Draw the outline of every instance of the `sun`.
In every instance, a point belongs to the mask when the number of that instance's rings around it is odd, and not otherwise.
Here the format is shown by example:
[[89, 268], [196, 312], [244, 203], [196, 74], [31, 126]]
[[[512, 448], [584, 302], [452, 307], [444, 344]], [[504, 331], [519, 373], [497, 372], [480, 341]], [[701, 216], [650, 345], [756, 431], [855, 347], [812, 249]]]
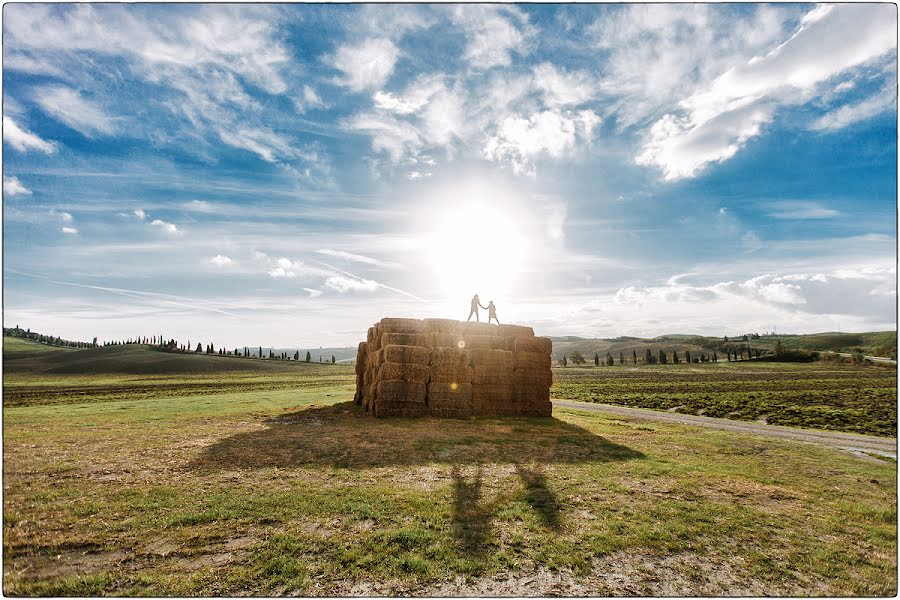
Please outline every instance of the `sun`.
[[499, 209], [488, 203], [475, 200], [456, 204], [437, 216], [437, 227], [429, 236], [427, 246], [431, 267], [441, 290], [451, 296], [479, 293], [485, 303], [492, 298], [498, 298], [510, 292], [517, 280], [529, 253], [529, 246], [524, 232], [515, 215]]

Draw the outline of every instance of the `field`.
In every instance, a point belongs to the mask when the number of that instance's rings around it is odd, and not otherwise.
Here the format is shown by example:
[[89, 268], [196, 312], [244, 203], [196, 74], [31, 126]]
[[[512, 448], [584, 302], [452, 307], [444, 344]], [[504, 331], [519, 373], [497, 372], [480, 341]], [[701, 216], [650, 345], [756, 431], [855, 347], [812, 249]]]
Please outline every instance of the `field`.
[[555, 370], [554, 398], [664, 410], [715, 417], [764, 422], [769, 424], [837, 430], [883, 436], [897, 436], [897, 368], [859, 366], [821, 362], [804, 364], [745, 361], [710, 363], [694, 365], [664, 365], [629, 367], [568, 367]]
[[137, 347], [112, 361], [112, 372], [83, 375], [48, 373], [54, 360], [23, 357], [29, 366], [11, 361], [4, 381], [4, 592], [13, 595], [378, 595], [417, 594], [444, 595], [896, 595], [896, 462], [861, 458], [823, 447], [669, 424], [656, 424], [556, 408], [552, 419], [370, 420], [352, 402], [353, 368], [190, 356], [217, 363], [182, 367], [199, 375], [126, 374], [128, 360], [143, 369], [158, 358]]

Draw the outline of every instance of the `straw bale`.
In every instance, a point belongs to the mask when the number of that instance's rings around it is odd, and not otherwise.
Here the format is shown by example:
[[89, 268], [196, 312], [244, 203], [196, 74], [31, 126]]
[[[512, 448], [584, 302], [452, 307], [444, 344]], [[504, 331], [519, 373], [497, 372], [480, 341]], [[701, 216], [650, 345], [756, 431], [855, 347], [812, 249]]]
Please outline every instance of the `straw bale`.
[[550, 400], [550, 392], [548, 387], [542, 386], [526, 386], [516, 385], [514, 391], [514, 397], [517, 402], [524, 403], [530, 403], [541, 402]]
[[429, 333], [429, 343], [432, 347], [453, 348], [458, 349], [464, 347], [463, 336], [459, 333]]
[[420, 402], [424, 404], [426, 393], [426, 385], [423, 383], [404, 381], [378, 381], [376, 388], [376, 402]]
[[401, 345], [390, 345], [385, 347], [379, 352], [383, 352], [383, 358], [384, 362], [414, 363], [427, 366], [430, 361], [430, 352], [429, 348], [417, 346]]
[[381, 337], [381, 348], [385, 347], [389, 345], [402, 345], [427, 347], [431, 346], [430, 336], [419, 333], [384, 333]]
[[382, 334], [387, 333], [423, 333], [424, 329], [423, 322], [417, 319], [405, 318], [384, 318], [379, 323]]
[[448, 348], [438, 347], [431, 350], [431, 359], [430, 363], [432, 367], [453, 366], [468, 366], [472, 360], [470, 354], [467, 350], [456, 348]]
[[484, 366], [493, 366], [509, 368], [513, 368], [514, 364], [513, 353], [509, 351], [489, 349], [476, 349], [470, 351], [472, 358], [472, 362], [473, 366], [483, 365]]
[[513, 396], [513, 390], [510, 385], [487, 383], [486, 384], [472, 385], [472, 393], [473, 401], [492, 402], [508, 402], [512, 400]]
[[497, 335], [497, 325], [478, 322], [466, 322], [461, 324], [463, 335]]
[[470, 335], [468, 334], [463, 337], [464, 347], [469, 350], [484, 349], [509, 350], [507, 340], [501, 337], [486, 335]]
[[514, 350], [517, 352], [535, 352], [547, 354], [549, 355], [552, 351], [552, 342], [550, 338], [542, 337], [515, 337]]
[[374, 348], [375, 334], [375, 330], [374, 326], [368, 329], [366, 342], [370, 348]]
[[552, 372], [549, 368], [547, 369], [522, 371], [517, 368], [514, 372], [514, 380], [518, 383], [525, 385], [542, 385], [548, 388], [552, 385]]
[[450, 334], [462, 334], [462, 325], [458, 320], [430, 318], [423, 320], [423, 325], [425, 332], [429, 333]]
[[427, 405], [423, 402], [393, 401], [377, 400], [373, 407], [373, 413], [376, 418], [391, 417], [422, 417], [427, 415], [428, 409]]
[[471, 403], [472, 395], [472, 385], [466, 383], [462, 384], [440, 383], [433, 382], [428, 384], [427, 389], [427, 402], [430, 407], [441, 406], [445, 404], [462, 403]]
[[525, 326], [506, 324], [498, 325], [498, 335], [506, 337], [533, 337], [534, 333], [533, 328]]
[[376, 378], [377, 381], [404, 381], [420, 383], [426, 383], [429, 381], [430, 371], [428, 367], [420, 364], [411, 363], [385, 362], [379, 367]]
[[433, 383], [452, 383], [467, 384], [472, 382], [473, 376], [473, 371], [471, 367], [462, 365], [454, 366], [451, 365], [447, 366], [432, 366], [429, 381]]
[[510, 385], [513, 381], [513, 371], [509, 369], [501, 367], [493, 367], [480, 365], [476, 365], [473, 369], [472, 383], [477, 385], [486, 384], [495, 384]]
[[515, 368], [520, 369], [527, 369], [544, 368], [549, 369], [551, 366], [551, 355], [537, 352], [518, 351], [514, 353], [514, 360]]
[[539, 403], [520, 405], [516, 405], [515, 410], [517, 415], [521, 416], [550, 417], [552, 414], [552, 403], [549, 401]]

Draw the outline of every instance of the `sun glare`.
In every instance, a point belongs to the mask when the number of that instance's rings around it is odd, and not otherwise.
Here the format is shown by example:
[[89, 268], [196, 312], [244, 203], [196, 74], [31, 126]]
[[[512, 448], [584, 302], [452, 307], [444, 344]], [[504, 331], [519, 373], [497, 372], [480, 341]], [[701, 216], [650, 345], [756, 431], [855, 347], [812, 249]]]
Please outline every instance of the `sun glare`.
[[476, 202], [455, 207], [441, 217], [437, 228], [431, 236], [428, 245], [433, 271], [442, 290], [450, 295], [463, 295], [480, 294], [485, 303], [491, 298], [509, 292], [515, 283], [527, 256], [528, 248], [524, 234], [514, 214], [507, 214], [485, 203]]

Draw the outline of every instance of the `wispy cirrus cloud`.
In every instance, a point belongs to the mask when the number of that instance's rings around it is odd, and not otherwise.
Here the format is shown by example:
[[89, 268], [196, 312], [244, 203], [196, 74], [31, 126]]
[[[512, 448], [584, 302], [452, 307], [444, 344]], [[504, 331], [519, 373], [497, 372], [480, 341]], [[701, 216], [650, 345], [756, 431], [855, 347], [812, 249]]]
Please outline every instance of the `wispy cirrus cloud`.
[[115, 119], [106, 114], [97, 104], [85, 98], [77, 91], [65, 86], [47, 86], [36, 89], [34, 100], [51, 116], [88, 137], [113, 134], [116, 130]]
[[825, 219], [837, 217], [843, 215], [840, 211], [823, 206], [817, 202], [807, 201], [781, 201], [769, 205], [770, 211], [766, 215], [778, 219]]
[[21, 127], [11, 117], [3, 116], [3, 140], [18, 151], [27, 152], [33, 150], [47, 154], [53, 154], [57, 148], [55, 143], [44, 140], [35, 134]]

